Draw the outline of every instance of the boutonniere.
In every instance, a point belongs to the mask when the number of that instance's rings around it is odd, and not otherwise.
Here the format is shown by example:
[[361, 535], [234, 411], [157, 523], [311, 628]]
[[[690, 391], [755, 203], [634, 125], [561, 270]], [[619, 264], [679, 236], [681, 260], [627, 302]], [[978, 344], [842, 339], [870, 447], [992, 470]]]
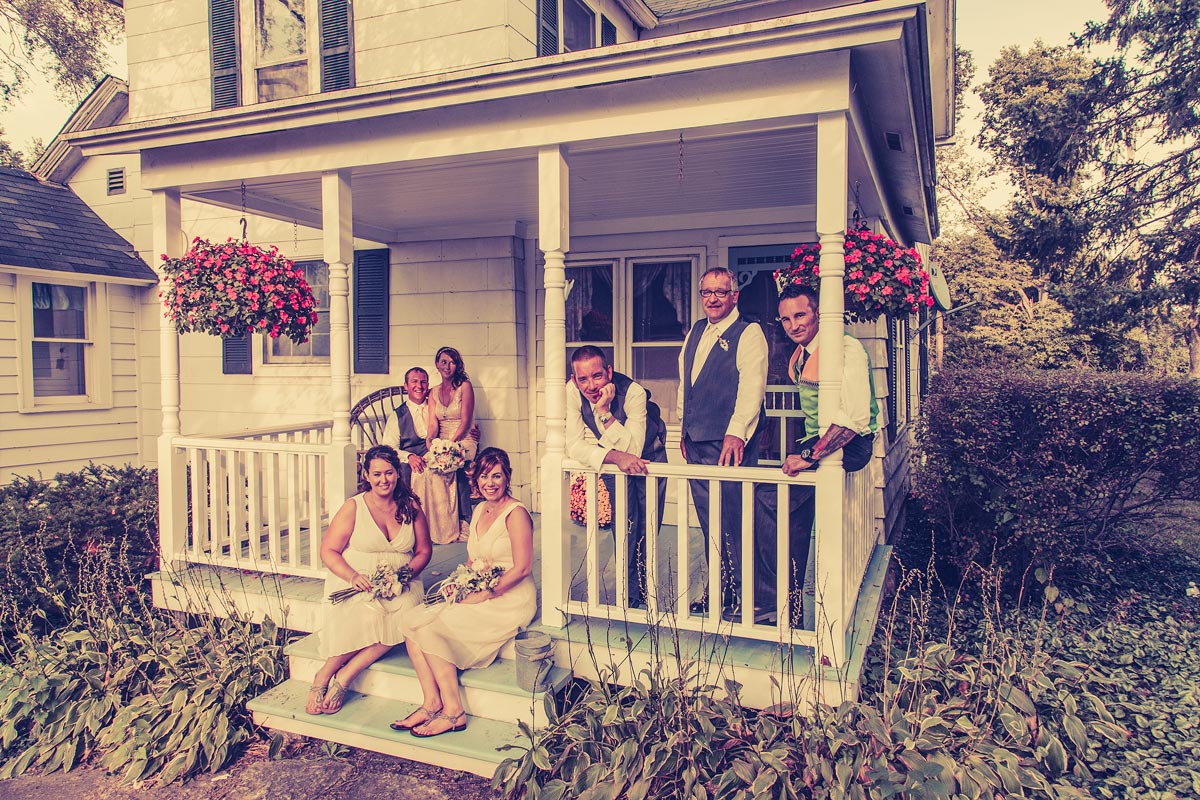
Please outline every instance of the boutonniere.
[[718, 338], [717, 342], [720, 347], [724, 351], [728, 352], [730, 346], [729, 341], [723, 338]]

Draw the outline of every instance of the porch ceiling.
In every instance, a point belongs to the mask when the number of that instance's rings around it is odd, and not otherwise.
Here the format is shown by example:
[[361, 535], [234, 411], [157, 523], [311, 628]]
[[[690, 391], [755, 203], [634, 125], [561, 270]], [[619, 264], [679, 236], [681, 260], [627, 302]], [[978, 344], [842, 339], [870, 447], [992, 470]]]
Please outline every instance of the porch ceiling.
[[[708, 215], [762, 209], [791, 209], [815, 205], [816, 167], [816, 130], [811, 124], [783, 129], [701, 137], [638, 143], [599, 143], [570, 155], [571, 219], [578, 226], [616, 220], [661, 220], [679, 215]], [[497, 158], [358, 168], [352, 172], [354, 232], [357, 237], [384, 243], [445, 235], [447, 230], [486, 230], [497, 225], [536, 225], [538, 214], [536, 152], [513, 152]], [[283, 179], [266, 178], [247, 181], [246, 208], [257, 213], [319, 227], [321, 189], [319, 176], [296, 176]], [[240, 189], [230, 187], [186, 193], [191, 199], [232, 208], [241, 206]]]

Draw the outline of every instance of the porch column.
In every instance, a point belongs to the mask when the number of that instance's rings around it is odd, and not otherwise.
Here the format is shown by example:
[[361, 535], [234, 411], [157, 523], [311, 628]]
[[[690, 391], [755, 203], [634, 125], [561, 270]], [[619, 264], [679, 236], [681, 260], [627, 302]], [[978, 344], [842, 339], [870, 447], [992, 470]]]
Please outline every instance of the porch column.
[[546, 445], [541, 462], [541, 524], [542, 596], [541, 623], [560, 627], [565, 624], [564, 608], [570, 581], [569, 549], [563, 531], [563, 485], [562, 466], [565, 450], [565, 402], [564, 384], [566, 371], [565, 292], [565, 255], [569, 248], [569, 169], [564, 146], [556, 145], [541, 148], [538, 157], [539, 183], [539, 245], [544, 257], [544, 337], [545, 361], [543, 373], [543, 390], [545, 399]]
[[[164, 316], [161, 301], [156, 308], [159, 319], [161, 429], [157, 451], [159, 499], [160, 561], [164, 570], [187, 546], [187, 496], [186, 465], [184, 455], [175, 449], [174, 440], [181, 433], [180, 338], [173, 322]], [[155, 256], [162, 254], [175, 259], [184, 253], [180, 206], [180, 192], [175, 188], [151, 191], [152, 246]]]
[[323, 246], [324, 258], [329, 268], [330, 302], [330, 358], [332, 433], [327, 459], [325, 508], [330, 517], [356, 489], [356, 450], [351, 441], [349, 418], [351, 405], [348, 266], [353, 259], [352, 204], [351, 179], [349, 170], [324, 172], [321, 177]]
[[[840, 404], [842, 390], [844, 318], [844, 232], [847, 218], [848, 186], [848, 120], [843, 112], [819, 115], [817, 129], [817, 185], [816, 226], [821, 247], [820, 266], [820, 297], [818, 418], [821, 429], [826, 429]], [[821, 460], [816, 477], [816, 555], [815, 568], [818, 644], [821, 653], [837, 667], [845, 665], [848, 610], [854, 607], [852, 600], [845, 597], [843, 515], [844, 473], [840, 448]]]

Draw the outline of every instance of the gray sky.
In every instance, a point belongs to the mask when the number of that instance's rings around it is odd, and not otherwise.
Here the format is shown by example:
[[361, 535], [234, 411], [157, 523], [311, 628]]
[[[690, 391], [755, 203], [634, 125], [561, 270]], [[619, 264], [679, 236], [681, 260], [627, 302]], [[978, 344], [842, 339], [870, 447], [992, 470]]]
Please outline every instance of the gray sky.
[[[957, 0], [957, 43], [974, 52], [978, 80], [986, 80], [987, 68], [998, 55], [1002, 47], [1011, 44], [1027, 45], [1040, 38], [1051, 44], [1067, 44], [1071, 33], [1081, 30], [1088, 19], [1102, 17], [1106, 9], [1101, 0]], [[57, 100], [47, 82], [39, 81], [16, 107], [0, 114], [0, 124], [11, 144], [25, 150], [35, 136], [49, 142], [65, 122], [76, 103]], [[968, 107], [962, 133], [969, 138], [977, 129], [979, 106]], [[114, 49], [110, 71], [120, 77], [126, 77], [123, 46]]]

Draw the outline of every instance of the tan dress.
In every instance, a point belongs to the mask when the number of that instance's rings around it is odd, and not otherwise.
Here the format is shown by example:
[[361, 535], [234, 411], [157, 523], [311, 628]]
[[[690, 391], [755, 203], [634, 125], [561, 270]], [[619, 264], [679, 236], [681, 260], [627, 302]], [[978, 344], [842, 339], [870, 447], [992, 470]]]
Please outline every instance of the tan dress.
[[[457, 541], [461, 531], [456, 475], [439, 475], [427, 470], [422, 474], [424, 507], [429, 523], [431, 540], [437, 545]], [[430, 392], [429, 401], [436, 417], [437, 428], [429, 432], [430, 438], [452, 439], [462, 423], [462, 385], [454, 390], [449, 405], [442, 405], [439, 399], [439, 389]], [[474, 459], [477, 443], [469, 437], [460, 441], [467, 451], [468, 460]]]
[[[424, 651], [450, 662], [462, 669], [485, 667], [493, 661], [502, 647], [534, 619], [537, 605], [535, 585], [531, 577], [527, 577], [498, 597], [475, 604], [442, 603], [431, 607], [422, 606], [404, 614], [404, 633]], [[507, 527], [507, 517], [522, 504], [513, 500], [485, 532], [477, 529], [483, 505], [476, 508], [468, 541], [468, 563], [475, 565], [499, 565], [509, 569], [514, 565], [511, 541]]]
[[[332, 592], [351, 587], [348, 583], [330, 571], [326, 577], [324, 591], [324, 624], [320, 633], [320, 654], [325, 658], [352, 652], [377, 643], [395, 645], [404, 641], [401, 618], [419, 604], [424, 592], [420, 581], [411, 582], [408, 589], [392, 600], [375, 600], [367, 591], [335, 605], [327, 599]], [[370, 577], [381, 563], [395, 570], [412, 560], [415, 544], [415, 533], [412, 523], [403, 524], [391, 542], [371, 515], [363, 493], [354, 497], [356, 512], [353, 532], [342, 556], [350, 566], [359, 572]]]

